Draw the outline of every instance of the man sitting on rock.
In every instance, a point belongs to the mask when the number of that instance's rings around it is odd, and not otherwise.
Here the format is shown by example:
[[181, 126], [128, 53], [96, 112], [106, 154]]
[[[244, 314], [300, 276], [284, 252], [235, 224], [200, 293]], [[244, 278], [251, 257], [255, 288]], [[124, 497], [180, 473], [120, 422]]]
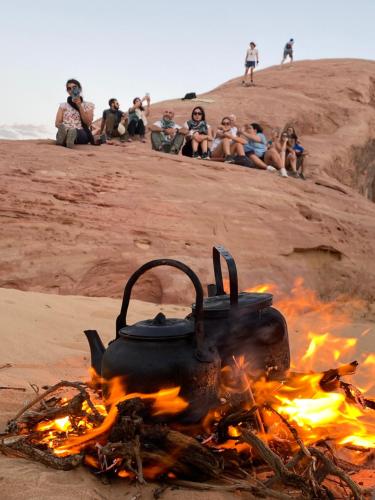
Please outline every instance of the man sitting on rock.
[[127, 115], [119, 109], [120, 107], [118, 100], [112, 97], [109, 101], [110, 108], [103, 111], [103, 114], [100, 129], [100, 135], [102, 135], [105, 129], [106, 137], [109, 141], [114, 137], [120, 137], [120, 142], [125, 142], [127, 139]]
[[174, 154], [178, 154], [183, 144], [185, 135], [188, 131], [174, 122], [174, 112], [170, 110], [164, 111], [162, 119], [149, 126], [151, 134], [152, 149], [158, 151]]

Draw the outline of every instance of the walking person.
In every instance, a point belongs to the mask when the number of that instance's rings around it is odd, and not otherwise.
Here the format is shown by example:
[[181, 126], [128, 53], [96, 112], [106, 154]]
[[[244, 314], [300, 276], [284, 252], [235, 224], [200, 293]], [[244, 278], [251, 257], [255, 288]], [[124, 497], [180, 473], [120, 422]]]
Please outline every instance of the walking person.
[[293, 50], [294, 40], [292, 37], [285, 45], [283, 54], [283, 58], [281, 62], [281, 66], [289, 56], [290, 59], [290, 63], [293, 63]]
[[[250, 42], [249, 47], [247, 50], [245, 58], [245, 71], [244, 76], [242, 81], [242, 85], [254, 85], [253, 78], [253, 73], [255, 68], [259, 63], [259, 59], [258, 50], [254, 42]], [[250, 74], [250, 83], [247, 82], [249, 72]]]

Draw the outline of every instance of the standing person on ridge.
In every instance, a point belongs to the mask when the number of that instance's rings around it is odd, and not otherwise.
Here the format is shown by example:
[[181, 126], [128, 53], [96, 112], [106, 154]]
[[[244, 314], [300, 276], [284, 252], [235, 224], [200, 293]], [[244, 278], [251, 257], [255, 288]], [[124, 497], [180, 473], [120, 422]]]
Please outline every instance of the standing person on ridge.
[[294, 40], [292, 37], [285, 45], [283, 54], [283, 58], [281, 62], [281, 66], [284, 63], [288, 56], [290, 59], [290, 63], [293, 63], [293, 50]]
[[259, 58], [258, 51], [254, 42], [250, 42], [249, 47], [247, 50], [245, 58], [245, 71], [244, 76], [242, 81], [242, 85], [246, 85], [246, 81], [250, 69], [250, 85], [254, 85], [253, 79], [253, 75], [254, 69], [259, 62]]

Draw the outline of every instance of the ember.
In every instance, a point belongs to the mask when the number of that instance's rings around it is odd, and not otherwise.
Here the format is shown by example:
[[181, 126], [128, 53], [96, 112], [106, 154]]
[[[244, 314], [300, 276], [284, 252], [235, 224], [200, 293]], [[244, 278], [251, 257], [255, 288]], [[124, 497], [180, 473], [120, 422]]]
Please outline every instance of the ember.
[[[289, 323], [302, 337], [299, 348], [304, 344], [304, 352], [294, 353], [294, 366], [282, 380], [253, 375], [247, 356], [234, 356], [231, 363], [222, 367], [218, 402], [199, 422], [183, 423], [177, 418], [185, 412], [191, 403], [182, 396], [180, 387], [162, 387], [153, 393], [127, 392], [123, 376], [104, 381], [93, 371], [91, 383], [61, 382], [39, 395], [12, 419], [0, 441], [0, 450], [7, 455], [34, 459], [56, 468], [67, 469], [83, 464], [99, 475], [111, 475], [137, 481], [154, 480], [201, 489], [243, 490], [251, 492], [255, 497], [296, 498], [362, 498], [366, 493], [349, 475], [360, 467], [372, 467], [375, 443], [375, 427], [373, 417], [375, 403], [365, 392], [371, 388], [375, 359], [373, 353], [363, 357], [362, 369], [368, 372], [368, 382], [362, 391], [342, 378], [356, 375], [358, 362], [336, 365], [355, 353], [356, 339], [339, 337], [337, 329], [349, 320], [344, 314], [336, 316], [341, 304], [321, 303], [314, 293], [302, 288], [302, 282], [298, 280], [289, 300], [282, 298], [277, 306], [287, 314]], [[328, 361], [338, 367], [318, 372], [305, 372]], [[312, 328], [312, 311], [322, 313], [320, 324]], [[262, 285], [262, 294], [271, 289], [266, 285]], [[215, 478], [215, 483], [200, 482]], [[273, 477], [264, 480], [264, 472]], [[328, 332], [333, 325], [335, 333]]]

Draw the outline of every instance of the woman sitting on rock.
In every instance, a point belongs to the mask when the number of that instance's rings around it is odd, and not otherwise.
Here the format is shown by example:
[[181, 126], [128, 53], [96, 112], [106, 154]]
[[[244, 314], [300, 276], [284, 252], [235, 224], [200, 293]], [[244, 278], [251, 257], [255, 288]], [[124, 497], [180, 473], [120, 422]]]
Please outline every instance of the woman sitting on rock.
[[[141, 99], [142, 98], [137, 97], [133, 99], [133, 105], [128, 111], [128, 131], [130, 139], [128, 140], [130, 141], [134, 139], [135, 135], [139, 135], [141, 141], [146, 143], [145, 136], [145, 128], [147, 124], [147, 118], [150, 112], [150, 97], [151, 96], [147, 95]], [[143, 107], [143, 102], [147, 101], [146, 107]]]
[[[192, 112], [191, 119], [184, 123], [183, 128], [189, 129], [186, 137], [187, 143], [190, 143], [191, 147], [192, 157], [197, 159], [201, 158], [205, 160], [209, 160], [209, 144], [212, 139], [212, 133], [210, 125], [207, 124], [204, 109], [200, 106], [196, 106]], [[185, 148], [185, 156], [187, 153], [187, 148]]]
[[286, 156], [285, 164], [286, 168], [291, 169], [293, 173], [291, 174], [295, 177], [305, 180], [304, 171], [304, 159], [307, 154], [304, 148], [300, 143], [294, 127], [289, 125], [285, 127], [283, 134], [287, 137]]
[[212, 144], [211, 157], [214, 160], [223, 160], [227, 163], [235, 163], [235, 156], [245, 156], [244, 147], [247, 141], [243, 138], [239, 137], [233, 130], [231, 118], [227, 116], [222, 119], [221, 124], [218, 128]]
[[65, 103], [60, 104], [56, 116], [55, 125], [58, 129], [56, 137], [56, 144], [70, 148], [73, 148], [74, 144], [94, 144], [94, 139], [90, 129], [93, 120], [94, 110], [94, 104], [83, 100], [82, 93], [82, 87], [79, 81], [74, 79], [69, 79], [66, 83], [66, 90], [69, 95]]
[[281, 177], [288, 177], [282, 158], [279, 152], [274, 148], [267, 149], [267, 141], [262, 128], [258, 123], [252, 123], [240, 129], [240, 136], [246, 138], [247, 142], [244, 148], [246, 156], [250, 159], [254, 167], [272, 172], [279, 170]]

